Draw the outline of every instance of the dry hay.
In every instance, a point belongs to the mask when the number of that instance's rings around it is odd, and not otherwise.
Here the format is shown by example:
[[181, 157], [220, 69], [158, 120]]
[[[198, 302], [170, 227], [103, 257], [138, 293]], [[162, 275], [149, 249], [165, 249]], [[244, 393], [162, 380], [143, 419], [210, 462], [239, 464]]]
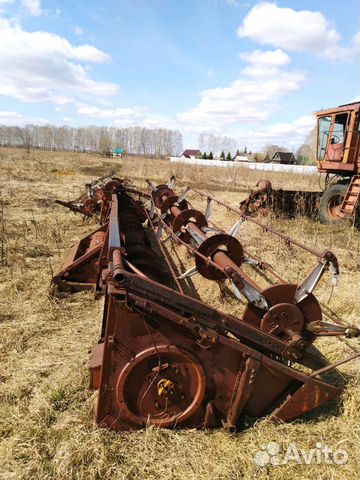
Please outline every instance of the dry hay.
[[[354, 479], [359, 473], [359, 397], [357, 365], [353, 363], [339, 368], [349, 381], [341, 401], [334, 401], [316, 414], [311, 414], [290, 424], [275, 425], [264, 419], [240, 433], [164, 430], [154, 428], [130, 433], [116, 433], [95, 427], [92, 416], [96, 394], [88, 390], [88, 361], [90, 346], [98, 340], [103, 302], [94, 302], [91, 292], [56, 298], [50, 295], [50, 280], [66, 249], [79, 238], [94, 229], [95, 225], [53, 203], [54, 198], [71, 199], [81, 192], [85, 183], [108, 173], [130, 178], [143, 187], [145, 177], [159, 183], [173, 173], [184, 183], [191, 182], [235, 206], [245, 195], [246, 188], [256, 184], [256, 172], [227, 171], [210, 168], [174, 166], [165, 161], [143, 160], [135, 158], [109, 160], [94, 156], [48, 152], [34, 152], [29, 155], [20, 150], [0, 149], [1, 177], [0, 196], [4, 219], [0, 222], [0, 259], [2, 263], [0, 281], [0, 479], [190, 479], [304, 479]], [[333, 293], [328, 306], [347, 322], [358, 323], [359, 301], [359, 246], [357, 230], [346, 228], [330, 228], [303, 218], [291, 221], [275, 219], [270, 216], [263, 219], [294, 237], [323, 249], [330, 247], [339, 258], [342, 272], [340, 284]], [[293, 462], [280, 466], [256, 467], [254, 456], [261, 445], [277, 441], [285, 450], [290, 441], [307, 451], [318, 443], [347, 450], [350, 458], [345, 465], [323, 464], [299, 465]], [[238, 236], [252, 253], [258, 253], [270, 263], [278, 265], [282, 274], [293, 281], [303, 278], [303, 274], [315, 261], [258, 230], [246, 223]], [[215, 306], [239, 315], [243, 306], [231, 296], [226, 304], [221, 303], [216, 285], [195, 277], [192, 282], [199, 296]], [[318, 342], [322, 349], [332, 360], [351, 353], [347, 343], [329, 339]], [[217, 209], [215, 216], [224, 228], [229, 228], [235, 220], [234, 215]], [[330, 284], [328, 276], [317, 292], [321, 301], [328, 304]], [[317, 180], [292, 177], [300, 188], [313, 188]], [[176, 265], [191, 266], [191, 259], [181, 250]], [[272, 181], [285, 187], [285, 178], [274, 175]], [[189, 198], [197, 206], [202, 203], [194, 195]], [[265, 285], [267, 280], [258, 278]]]

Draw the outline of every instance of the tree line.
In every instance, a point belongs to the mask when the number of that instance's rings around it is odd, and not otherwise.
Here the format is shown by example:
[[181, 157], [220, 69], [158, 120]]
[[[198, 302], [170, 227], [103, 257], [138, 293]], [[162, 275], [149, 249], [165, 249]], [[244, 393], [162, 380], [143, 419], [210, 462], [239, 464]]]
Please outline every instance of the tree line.
[[229, 137], [216, 135], [212, 133], [201, 133], [198, 137], [198, 146], [201, 151], [210, 152], [213, 157], [219, 157], [220, 152], [228, 153], [237, 149], [237, 144], [236, 139]]
[[[42, 126], [35, 125], [17, 126], [8, 126], [0, 125], [0, 146], [17, 147], [25, 147], [29, 153], [32, 148], [52, 150], [78, 151], [83, 152], [109, 154], [113, 148], [123, 148], [129, 154], [153, 157], [176, 156], [181, 155], [183, 148], [182, 134], [177, 130], [158, 128], [151, 129], [137, 126], [124, 128], [91, 126], [75, 127], [46, 125]], [[240, 151], [234, 138], [207, 133], [201, 133], [198, 138], [199, 149], [204, 152], [201, 158], [228, 160], [232, 159], [231, 152], [236, 151], [236, 155], [241, 154], [252, 154], [246, 147]], [[315, 128], [308, 135], [303, 143], [296, 152], [297, 163], [311, 164], [315, 162], [316, 141]], [[288, 151], [285, 147], [271, 144], [266, 144], [260, 153], [253, 153], [254, 161], [262, 161], [266, 157], [271, 158], [276, 151]]]
[[109, 154], [113, 148], [123, 148], [129, 154], [159, 157], [174, 155], [180, 155], [183, 149], [182, 136], [181, 131], [162, 128], [151, 129], [140, 127], [129, 127], [125, 128], [88, 126], [75, 128], [66, 126], [59, 127], [51, 125], [40, 126], [36, 125], [16, 126], [0, 126], [0, 145], [11, 147], [25, 147], [29, 153], [32, 148], [40, 149], [74, 151]]
[[214, 157], [214, 155], [212, 151], [211, 150], [208, 155], [206, 151], [203, 153], [200, 158], [203, 159], [209, 159], [211, 160], [219, 158], [222, 161], [234, 161], [236, 156], [238, 156], [243, 155], [248, 153], [251, 154], [251, 151], [247, 152], [247, 146], [242, 153], [238, 148], [235, 154], [235, 157], [233, 157], [230, 151], [229, 152], [228, 150], [226, 155], [223, 149], [218, 157]]

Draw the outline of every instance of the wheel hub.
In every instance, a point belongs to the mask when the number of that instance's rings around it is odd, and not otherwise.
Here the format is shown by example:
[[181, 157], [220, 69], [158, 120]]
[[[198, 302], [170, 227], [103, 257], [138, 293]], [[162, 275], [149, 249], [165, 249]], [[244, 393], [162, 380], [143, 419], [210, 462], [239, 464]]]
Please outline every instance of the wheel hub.
[[171, 380], [164, 378], [158, 382], [157, 387], [158, 391], [158, 395], [161, 397], [169, 398], [170, 397], [174, 394], [175, 390], [175, 384]]
[[194, 415], [201, 409], [206, 385], [206, 377], [199, 360], [189, 352], [172, 345], [161, 345], [143, 351], [130, 361], [121, 371], [117, 381], [116, 396], [119, 409], [129, 422], [138, 426], [143, 426], [150, 423], [164, 427], [168, 427], [181, 424]]
[[335, 219], [339, 217], [340, 211], [340, 210], [344, 197], [340, 195], [335, 195], [329, 199], [328, 206], [328, 212], [330, 217]]
[[309, 294], [300, 302], [296, 304], [295, 295], [298, 285], [287, 283], [272, 286], [264, 290], [262, 294], [265, 298], [269, 307], [268, 312], [248, 304], [243, 316], [243, 320], [271, 334], [287, 340], [296, 340], [300, 337], [305, 338], [308, 342], [312, 342], [315, 336], [305, 328], [306, 323], [322, 319], [322, 313], [320, 305], [313, 294]]
[[290, 340], [294, 335], [294, 334], [301, 335], [304, 324], [304, 318], [299, 308], [294, 305], [286, 303], [280, 303], [268, 309], [270, 310], [263, 316], [259, 327], [266, 332], [281, 337], [285, 337]]

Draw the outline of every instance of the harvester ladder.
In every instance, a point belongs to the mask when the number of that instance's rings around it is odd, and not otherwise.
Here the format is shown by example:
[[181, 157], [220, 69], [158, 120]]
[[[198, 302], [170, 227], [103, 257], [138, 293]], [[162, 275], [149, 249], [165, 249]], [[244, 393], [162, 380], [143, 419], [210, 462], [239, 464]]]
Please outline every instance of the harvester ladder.
[[360, 175], [354, 175], [351, 180], [346, 193], [343, 201], [340, 208], [339, 216], [342, 218], [348, 217], [353, 215], [355, 211], [359, 201], [360, 193]]

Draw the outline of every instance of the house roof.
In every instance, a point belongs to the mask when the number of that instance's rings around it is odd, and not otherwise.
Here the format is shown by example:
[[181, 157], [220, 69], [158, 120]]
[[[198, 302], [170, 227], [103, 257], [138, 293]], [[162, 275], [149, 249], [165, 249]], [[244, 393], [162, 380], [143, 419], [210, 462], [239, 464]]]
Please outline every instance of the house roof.
[[252, 156], [251, 156], [247, 154], [244, 154], [240, 155], [236, 155], [233, 157], [233, 161], [239, 161], [252, 162], [253, 160]]
[[196, 156], [201, 155], [201, 150], [185, 149], [182, 155], [185, 157]]
[[276, 159], [276, 156], [280, 161], [282, 163], [290, 163], [294, 158], [294, 154], [291, 152], [276, 152], [273, 156], [271, 160], [272, 161]]

